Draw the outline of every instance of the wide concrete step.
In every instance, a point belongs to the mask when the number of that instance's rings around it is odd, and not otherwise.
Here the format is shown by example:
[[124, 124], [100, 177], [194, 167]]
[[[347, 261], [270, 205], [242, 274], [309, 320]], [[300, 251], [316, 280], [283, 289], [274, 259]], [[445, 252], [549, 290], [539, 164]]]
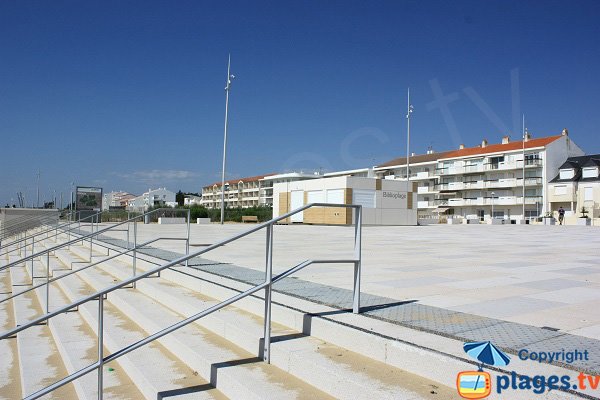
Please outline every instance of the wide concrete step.
[[[210, 331], [192, 323], [160, 339], [160, 343], [174, 353], [191, 368], [207, 379], [228, 397], [239, 399], [326, 399], [332, 397], [276, 367], [265, 363], [257, 357], [258, 339], [253, 353], [243, 350]], [[109, 296], [110, 302], [132, 318], [150, 334], [182, 320], [183, 317], [147, 296], [139, 290], [125, 289], [113, 292]], [[81, 277], [88, 284], [98, 290], [114, 283], [114, 277], [103, 270], [90, 270], [82, 271]], [[200, 298], [203, 310], [216, 302]]]
[[[271, 350], [271, 363], [332, 396], [338, 398], [376, 398], [380, 399], [391, 398], [413, 399], [424, 397], [415, 391], [406, 388], [411, 386], [407, 381], [415, 377], [389, 365], [381, 363], [334, 345], [307, 335], [282, 325], [274, 324], [273, 331], [274, 340]], [[258, 354], [260, 340], [263, 335], [262, 317], [247, 312], [235, 307], [231, 306], [196, 322], [200, 325], [253, 354]], [[137, 289], [181, 315], [188, 316], [198, 312], [217, 302], [213, 299], [208, 299], [197, 292], [174, 284], [162, 279], [149, 278], [137, 282]], [[109, 261], [102, 264], [102, 269], [110, 273], [113, 281], [127, 279], [131, 274], [131, 266], [121, 262]], [[82, 255], [85, 249], [73, 247], [72, 252]], [[112, 283], [110, 278], [99, 285]]]
[[[98, 350], [97, 337], [93, 331], [76, 310], [55, 316], [50, 319], [48, 325], [52, 334], [61, 357], [69, 374], [73, 373], [96, 362]], [[143, 396], [117, 361], [104, 365], [103, 390], [104, 399], [139, 399]], [[98, 399], [98, 372], [92, 372], [72, 381], [79, 399]], [[71, 303], [56, 284], [51, 284], [49, 294], [51, 311]], [[35, 284], [45, 283], [46, 265], [47, 258], [43, 258], [34, 270], [35, 276], [41, 277], [33, 279]], [[65, 271], [65, 266], [56, 257], [49, 257], [51, 275], [57, 275]], [[45, 305], [46, 301], [46, 286], [38, 288], [34, 291], [39, 302]], [[108, 353], [105, 347], [103, 352]]]
[[[119, 363], [124, 371], [146, 399], [151, 400], [159, 398], [177, 396], [177, 399], [223, 399], [227, 398], [170, 352], [159, 343], [154, 342], [119, 358]], [[117, 351], [146, 337], [147, 333], [135, 322], [129, 318], [114, 305], [109, 297], [104, 303], [104, 344], [108, 355]], [[56, 282], [67, 298], [71, 302], [96, 291], [77, 276], [72, 275]], [[98, 303], [94, 301], [80, 305], [77, 311], [97, 336], [98, 318]]]
[[[458, 371], [471, 370], [475, 367], [462, 350], [462, 342], [426, 332], [419, 331], [380, 320], [336, 309], [307, 300], [275, 292], [273, 298], [273, 319], [302, 333], [360, 354], [369, 359], [378, 361], [379, 368], [375, 371], [385, 371], [387, 366], [392, 366], [403, 372], [400, 376], [395, 376], [395, 381], [426, 396], [435, 391], [435, 398], [456, 398], [456, 375]], [[162, 278], [178, 286], [188, 287], [195, 292], [200, 292], [213, 298], [223, 300], [249, 288], [247, 284], [192, 268], [177, 267], [163, 271]], [[541, 367], [546, 375], [572, 375], [573, 371], [569, 371], [559, 367], [526, 362], [513, 358], [510, 369], [531, 376], [540, 374]], [[236, 303], [237, 307], [257, 315], [262, 315], [264, 302], [259, 293]], [[553, 391], [543, 395], [548, 399], [562, 399], [573, 398], [570, 393]], [[516, 400], [531, 398], [530, 394], [525, 391], [516, 391], [509, 395]], [[143, 270], [152, 266], [138, 261], [138, 269]]]
[[[66, 376], [67, 372], [64, 364], [59, 354], [57, 346], [47, 325], [35, 325], [17, 334], [16, 342], [18, 351], [20, 383], [23, 397], [27, 396]], [[15, 325], [22, 325], [43, 314], [43, 307], [33, 292], [28, 292], [11, 300], [13, 307]], [[30, 267], [29, 262], [27, 266], [16, 266], [10, 268], [11, 279], [14, 287], [29, 287], [31, 280], [27, 272]], [[76, 399], [77, 395], [73, 384], [67, 384], [49, 395], [42, 397], [48, 399]], [[40, 262], [36, 260], [34, 266]]]

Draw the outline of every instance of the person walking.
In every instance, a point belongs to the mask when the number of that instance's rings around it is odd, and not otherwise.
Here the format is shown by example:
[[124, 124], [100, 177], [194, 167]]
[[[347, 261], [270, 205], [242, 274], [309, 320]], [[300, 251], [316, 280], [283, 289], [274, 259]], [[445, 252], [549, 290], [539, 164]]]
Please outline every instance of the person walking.
[[563, 225], [564, 219], [565, 211], [562, 206], [561, 206], [558, 211], [559, 217], [559, 224], [562, 225]]

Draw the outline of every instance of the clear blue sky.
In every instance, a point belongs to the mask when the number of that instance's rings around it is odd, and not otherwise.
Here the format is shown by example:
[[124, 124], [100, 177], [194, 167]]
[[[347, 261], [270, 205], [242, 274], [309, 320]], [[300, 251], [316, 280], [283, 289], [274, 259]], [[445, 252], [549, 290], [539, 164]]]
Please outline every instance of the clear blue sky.
[[124, 190], [139, 194], [150, 187], [165, 186], [171, 190], [198, 191], [202, 185], [220, 180], [227, 54], [231, 51], [234, 80], [231, 95], [227, 178], [298, 169], [338, 170], [366, 167], [406, 153], [406, 89], [410, 87], [415, 110], [411, 122], [411, 150], [423, 154], [429, 145], [438, 151], [479, 144], [483, 137], [494, 143], [510, 130], [514, 140], [520, 137], [520, 113], [526, 113], [527, 127], [536, 137], [554, 135], [567, 127], [573, 140], [588, 153], [600, 153], [600, 77], [600, 4], [596, 1], [501, 1], [302, 1], [298, 2], [118, 1], [0, 1], [0, 205], [16, 200], [16, 191], [24, 192], [29, 204], [35, 198], [37, 169], [41, 170], [41, 199], [50, 199], [54, 190], [68, 196], [70, 184], [102, 186], [105, 191]]

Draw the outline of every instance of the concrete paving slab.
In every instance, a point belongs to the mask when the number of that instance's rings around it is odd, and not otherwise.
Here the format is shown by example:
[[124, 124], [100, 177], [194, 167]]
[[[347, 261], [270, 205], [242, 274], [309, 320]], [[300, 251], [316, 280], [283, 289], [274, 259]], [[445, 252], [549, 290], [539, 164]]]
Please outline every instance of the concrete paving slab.
[[[593, 229], [558, 230], [540, 226], [513, 226], [494, 229], [483, 226], [384, 227], [363, 227], [363, 299], [365, 304], [389, 304], [408, 299], [422, 301], [431, 296], [463, 296], [476, 301], [454, 305], [439, 303], [439, 308], [445, 308], [450, 316], [463, 312], [477, 316], [487, 316], [490, 320], [475, 329], [456, 331], [464, 325], [448, 323], [435, 326], [426, 318], [415, 320], [414, 329], [435, 329], [441, 334], [455, 335], [469, 331], [474, 340], [497, 340], [517, 350], [520, 345], [534, 339], [543, 340], [550, 334], [541, 326], [554, 326], [569, 315], [564, 303], [550, 296], [546, 299], [531, 297], [557, 290], [552, 285], [526, 286], [520, 284], [548, 281], [581, 281], [581, 277], [600, 273], [600, 265], [592, 264], [600, 242], [600, 238]], [[351, 257], [353, 230], [347, 227], [275, 226], [276, 271], [282, 270], [308, 258]], [[240, 243], [214, 250], [208, 259], [220, 263], [230, 263], [227, 272], [234, 279], [258, 281], [264, 273], [264, 235], [254, 235]], [[347, 292], [352, 282], [347, 270], [340, 269], [338, 276], [330, 269], [324, 276], [306, 269], [299, 278], [312, 284], [303, 294], [297, 284], [289, 288], [290, 294], [326, 304], [332, 300], [338, 308], [348, 307], [350, 298]], [[221, 239], [244, 230], [248, 226], [232, 225], [211, 225], [192, 229], [192, 241], [214, 243]], [[158, 235], [175, 235], [174, 227], [147, 225], [139, 228], [139, 242]], [[510, 320], [535, 313], [540, 315], [534, 326], [512, 322], [496, 323], [497, 320]], [[590, 321], [577, 322], [575, 317], [567, 325], [573, 330], [589, 327]], [[204, 265], [200, 269], [225, 276], [226, 269]], [[600, 316], [600, 310], [596, 307], [589, 309], [591, 322]], [[562, 288], [575, 297], [579, 286]], [[419, 285], [428, 279], [445, 282], [430, 285]], [[586, 288], [599, 290], [598, 282], [591, 282]], [[174, 246], [165, 243], [164, 249], [177, 253]], [[446, 273], [453, 268], [462, 273], [453, 276]], [[414, 279], [417, 284], [404, 286], [408, 279]]]

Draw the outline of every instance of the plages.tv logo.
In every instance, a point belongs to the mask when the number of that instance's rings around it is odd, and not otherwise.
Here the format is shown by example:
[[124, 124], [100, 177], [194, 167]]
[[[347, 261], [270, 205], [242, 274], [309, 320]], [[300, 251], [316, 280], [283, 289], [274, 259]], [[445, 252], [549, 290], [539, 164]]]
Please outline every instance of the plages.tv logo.
[[462, 397], [468, 399], [483, 399], [490, 395], [492, 388], [491, 375], [483, 370], [484, 365], [501, 366], [505, 366], [509, 364], [510, 358], [489, 341], [466, 343], [463, 346], [465, 352], [470, 356], [480, 362], [478, 371], [463, 371], [458, 373], [456, 383], [458, 394]]

